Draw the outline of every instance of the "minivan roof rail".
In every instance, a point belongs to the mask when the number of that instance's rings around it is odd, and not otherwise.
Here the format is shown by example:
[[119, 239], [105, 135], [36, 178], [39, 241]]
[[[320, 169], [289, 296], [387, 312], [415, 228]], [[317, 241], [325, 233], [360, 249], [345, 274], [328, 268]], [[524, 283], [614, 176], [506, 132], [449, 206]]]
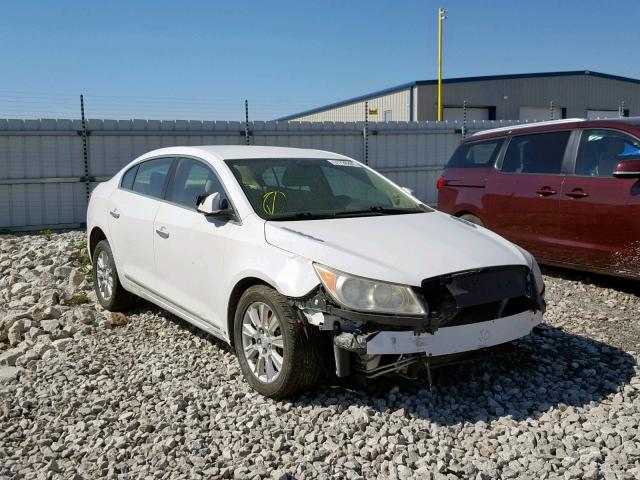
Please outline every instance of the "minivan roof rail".
[[568, 123], [581, 122], [586, 120], [582, 118], [566, 118], [568, 119], [563, 119], [546, 121], [529, 123], [520, 124], [503, 127], [494, 128], [492, 129], [482, 130], [471, 135], [473, 136], [496, 132], [513, 130], [531, 127], [546, 125], [550, 125]]

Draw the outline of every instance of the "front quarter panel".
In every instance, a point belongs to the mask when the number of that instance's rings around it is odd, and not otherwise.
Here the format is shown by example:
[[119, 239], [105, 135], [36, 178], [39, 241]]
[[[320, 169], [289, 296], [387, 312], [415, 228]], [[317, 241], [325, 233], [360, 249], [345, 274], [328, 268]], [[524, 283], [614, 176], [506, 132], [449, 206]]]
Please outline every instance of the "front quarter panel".
[[[256, 279], [272, 287], [281, 294], [288, 297], [303, 297], [319, 285], [319, 281], [312, 264], [311, 260], [299, 255], [282, 250], [267, 243], [264, 236], [264, 221], [253, 214], [244, 219], [236, 234], [230, 241], [225, 266], [225, 272], [222, 276], [217, 272], [210, 272], [210, 285], [220, 285], [213, 295], [212, 302], [217, 311], [215, 317], [222, 319], [228, 318], [229, 301], [235, 288], [246, 279]], [[220, 325], [228, 339], [231, 335], [226, 324], [222, 321]]]

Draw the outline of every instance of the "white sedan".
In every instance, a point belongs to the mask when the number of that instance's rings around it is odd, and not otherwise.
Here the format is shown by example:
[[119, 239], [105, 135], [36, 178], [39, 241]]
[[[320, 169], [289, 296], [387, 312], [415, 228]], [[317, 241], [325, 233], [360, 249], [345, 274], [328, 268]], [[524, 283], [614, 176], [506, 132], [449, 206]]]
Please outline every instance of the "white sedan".
[[92, 192], [87, 215], [88, 247], [92, 258], [97, 299], [106, 310], [120, 311], [129, 307], [136, 296], [143, 297], [234, 346], [247, 383], [263, 394], [277, 399], [312, 386], [326, 375], [372, 377], [393, 372], [405, 373], [426, 368], [435, 360], [502, 344], [527, 335], [542, 319], [544, 286], [538, 265], [530, 254], [486, 229], [433, 210], [374, 170], [348, 157], [320, 150], [249, 146], [166, 147], [140, 156]]

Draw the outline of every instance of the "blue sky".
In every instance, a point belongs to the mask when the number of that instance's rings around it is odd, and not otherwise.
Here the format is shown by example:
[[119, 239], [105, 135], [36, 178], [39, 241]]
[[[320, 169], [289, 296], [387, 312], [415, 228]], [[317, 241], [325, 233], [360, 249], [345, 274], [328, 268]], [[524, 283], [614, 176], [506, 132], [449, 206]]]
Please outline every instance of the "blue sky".
[[379, 0], [361, 1], [335, 0], [313, 1], [146, 1], [4, 1], [0, 18], [0, 66], [0, 118], [74, 116], [78, 93], [85, 92], [89, 117], [130, 118], [179, 118], [239, 120], [243, 117], [243, 100], [249, 98], [252, 119], [268, 119], [417, 79], [436, 78], [437, 6], [446, 7], [444, 77], [583, 69], [640, 78], [640, 65], [638, 61], [640, 4], [639, 0], [597, 1], [493, 1], [471, 0], [445, 1]]

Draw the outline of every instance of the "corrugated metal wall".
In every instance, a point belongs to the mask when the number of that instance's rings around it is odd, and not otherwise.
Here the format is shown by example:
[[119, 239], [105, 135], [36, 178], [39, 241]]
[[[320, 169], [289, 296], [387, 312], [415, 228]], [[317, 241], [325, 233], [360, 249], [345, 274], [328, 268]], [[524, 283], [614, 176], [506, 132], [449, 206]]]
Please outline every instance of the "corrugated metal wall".
[[[630, 82], [587, 75], [572, 75], [529, 78], [482, 80], [470, 82], [445, 83], [443, 93], [443, 106], [461, 107], [465, 100], [468, 107], [496, 107], [496, 119], [520, 119], [520, 107], [540, 107], [545, 114], [540, 118], [528, 119], [540, 121], [551, 119], [548, 111], [551, 100], [557, 109], [566, 108], [567, 118], [577, 117], [586, 118], [588, 110], [617, 110], [623, 100], [632, 117], [640, 114], [640, 85]], [[437, 115], [437, 85], [420, 85], [416, 88], [419, 100], [415, 103], [419, 120], [435, 119]]]
[[[80, 120], [0, 120], [0, 229], [34, 229], [78, 226], [85, 221], [86, 199], [83, 152]], [[166, 146], [183, 145], [245, 144], [244, 124], [239, 122], [115, 120], [88, 120], [88, 138], [89, 178], [103, 182], [136, 157], [150, 150]], [[368, 140], [369, 164], [399, 184], [413, 189], [419, 199], [432, 204], [438, 200], [435, 185], [444, 165], [460, 140], [460, 125], [456, 123], [413, 122], [370, 123]], [[251, 144], [311, 148], [333, 151], [364, 161], [364, 123], [251, 122], [249, 126]], [[481, 122], [469, 125], [469, 132], [513, 124], [517, 122]]]
[[[403, 90], [371, 98], [367, 100], [369, 109], [377, 110], [377, 114], [369, 116], [369, 121], [376, 122], [384, 121], [384, 111], [391, 111], [391, 121], [409, 121], [410, 88]], [[316, 113], [301, 116], [295, 119], [295, 121], [310, 122], [347, 122], [364, 121], [364, 115], [365, 101], [364, 100]]]
[[[562, 108], [566, 109], [567, 117], [586, 118], [588, 110], [606, 110], [617, 111], [622, 101], [632, 117], [640, 114], [640, 86], [637, 82], [601, 77], [589, 74], [560, 75], [532, 76], [518, 78], [492, 78], [461, 81], [445, 78], [443, 89], [443, 107], [461, 108], [465, 100], [468, 108], [495, 108], [496, 119], [523, 119], [520, 115], [520, 107], [541, 107], [541, 117], [527, 119], [541, 121], [550, 119], [549, 110], [552, 101], [557, 110], [555, 118], [561, 118]], [[377, 117], [370, 117], [370, 121], [383, 121], [383, 110], [393, 110], [393, 121], [408, 121], [409, 117], [411, 91], [413, 91], [413, 121], [428, 121], [437, 119], [437, 84], [430, 81], [389, 93], [368, 98], [369, 108], [378, 109]], [[337, 107], [327, 106], [325, 110], [307, 115], [296, 116], [292, 120], [317, 122], [336, 121], [364, 121], [365, 97], [360, 97], [356, 101]]]

